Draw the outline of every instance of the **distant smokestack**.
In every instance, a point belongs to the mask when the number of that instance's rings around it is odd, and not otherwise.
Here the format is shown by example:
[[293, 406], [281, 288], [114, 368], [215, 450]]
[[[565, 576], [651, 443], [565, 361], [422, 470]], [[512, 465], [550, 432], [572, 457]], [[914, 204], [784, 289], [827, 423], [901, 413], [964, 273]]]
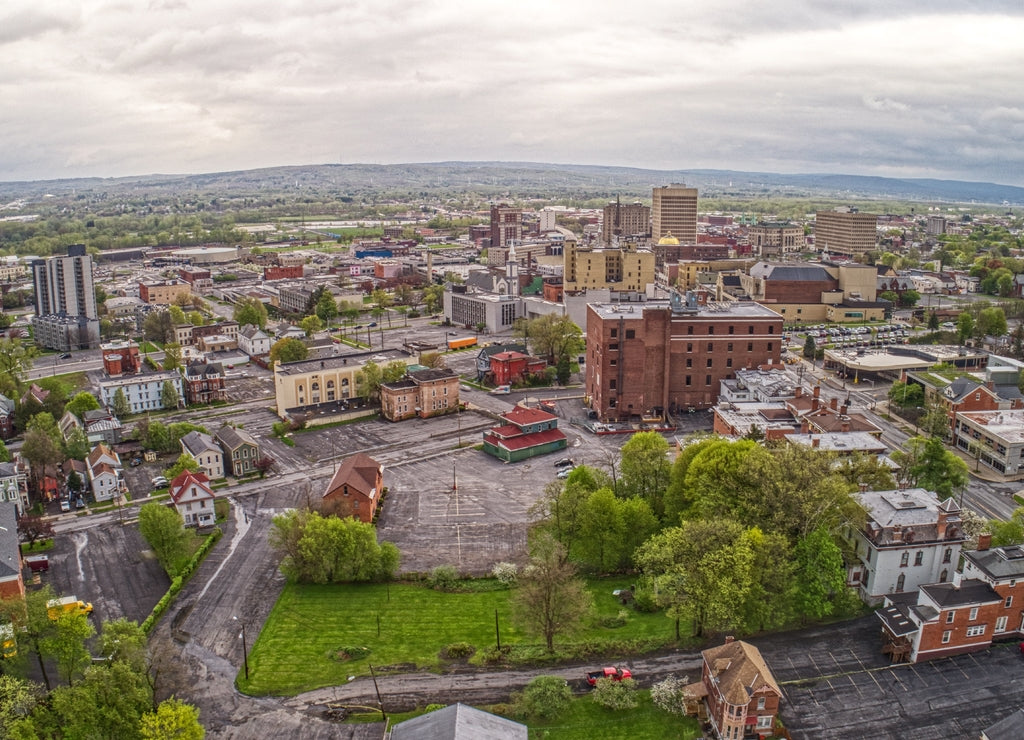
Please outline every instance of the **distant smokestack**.
[[990, 548], [991, 544], [992, 535], [989, 533], [983, 533], [978, 536], [978, 540], [977, 551], [986, 551]]

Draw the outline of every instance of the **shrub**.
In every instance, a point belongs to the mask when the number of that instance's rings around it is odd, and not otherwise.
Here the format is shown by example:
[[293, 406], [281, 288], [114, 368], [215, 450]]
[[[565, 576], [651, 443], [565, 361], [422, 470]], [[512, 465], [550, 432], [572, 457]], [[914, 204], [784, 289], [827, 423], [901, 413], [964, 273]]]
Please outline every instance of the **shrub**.
[[499, 582], [508, 587], [515, 585], [518, 575], [518, 567], [515, 563], [505, 562], [497, 562], [492, 569], [492, 574]]
[[602, 627], [609, 628], [618, 628], [626, 625], [628, 617], [628, 611], [624, 609], [618, 611], [617, 616], [605, 616], [600, 621]]
[[609, 679], [598, 679], [592, 695], [594, 702], [607, 708], [615, 710], [632, 709], [638, 706], [639, 699], [634, 679], [628, 678], [620, 681]]
[[651, 696], [653, 704], [663, 710], [678, 715], [686, 715], [687, 703], [683, 688], [688, 683], [683, 679], [674, 676], [670, 676], [664, 680], [653, 685], [651, 691]]
[[424, 708], [424, 713], [428, 713], [442, 709], [448, 705], [442, 704], [429, 704]]
[[646, 613], [654, 613], [660, 610], [653, 594], [649, 591], [641, 589], [634, 592], [633, 606], [638, 611]]
[[539, 676], [531, 681], [526, 687], [523, 692], [515, 696], [515, 702], [518, 712], [523, 715], [531, 717], [554, 717], [566, 709], [572, 700], [572, 691], [565, 680], [556, 676]]
[[442, 652], [443, 656], [450, 659], [462, 659], [469, 658], [474, 654], [476, 650], [474, 646], [465, 642], [458, 642], [447, 645]]
[[454, 591], [460, 578], [458, 571], [453, 565], [441, 565], [434, 568], [431, 572], [427, 580], [428, 584], [435, 590], [442, 591]]

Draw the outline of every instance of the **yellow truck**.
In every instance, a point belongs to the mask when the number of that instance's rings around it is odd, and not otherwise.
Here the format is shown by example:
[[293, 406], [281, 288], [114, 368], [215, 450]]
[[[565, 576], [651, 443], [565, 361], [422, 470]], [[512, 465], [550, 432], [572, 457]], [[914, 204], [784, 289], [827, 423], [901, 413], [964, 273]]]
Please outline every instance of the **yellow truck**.
[[49, 619], [56, 621], [62, 613], [70, 612], [88, 615], [93, 612], [93, 604], [78, 600], [76, 596], [66, 596], [59, 598], [53, 599], [47, 602], [48, 612]]

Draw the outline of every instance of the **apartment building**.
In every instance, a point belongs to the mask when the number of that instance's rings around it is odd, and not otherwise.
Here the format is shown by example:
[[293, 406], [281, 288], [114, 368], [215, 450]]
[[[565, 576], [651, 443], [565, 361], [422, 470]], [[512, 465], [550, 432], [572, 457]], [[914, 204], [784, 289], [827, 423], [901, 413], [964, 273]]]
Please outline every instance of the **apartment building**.
[[491, 247], [505, 248], [514, 242], [519, 243], [523, 238], [522, 209], [509, 206], [505, 204], [491, 206], [490, 212], [491, 234]]
[[84, 245], [70, 245], [67, 256], [33, 260], [30, 264], [33, 280], [35, 313], [32, 320], [34, 339], [39, 346], [61, 351], [94, 348], [99, 345], [99, 321], [95, 296], [92, 259], [87, 253]]
[[163, 371], [120, 378], [114, 378], [100, 382], [100, 401], [105, 406], [113, 407], [113, 400], [118, 390], [123, 391], [128, 402], [130, 415], [163, 408], [161, 396], [164, 382], [170, 382], [177, 392], [179, 400], [185, 398], [183, 388], [181, 375], [174, 371]]
[[640, 238], [645, 240], [649, 237], [651, 230], [651, 208], [638, 202], [629, 204], [622, 204], [618, 200], [605, 206], [602, 212], [601, 233], [601, 243], [606, 246], [614, 246], [620, 238]]
[[191, 285], [183, 280], [168, 280], [166, 281], [139, 282], [139, 297], [142, 302], [151, 305], [171, 305], [175, 303], [179, 296], [191, 297]]
[[651, 250], [639, 247], [635, 241], [623, 240], [616, 247], [596, 248], [580, 247], [575, 244], [566, 246], [564, 251], [563, 290], [571, 292], [596, 289], [643, 292], [648, 285], [655, 282], [655, 256]]
[[695, 244], [697, 240], [697, 211], [698, 193], [696, 188], [690, 188], [683, 185], [673, 184], [654, 188], [652, 192], [652, 202], [651, 215], [652, 219], [651, 238], [655, 242], [670, 234], [684, 244]]
[[815, 249], [829, 255], [839, 255], [851, 258], [875, 249], [877, 240], [877, 214], [863, 213], [848, 209], [832, 211], [821, 211], [816, 213], [814, 233]]

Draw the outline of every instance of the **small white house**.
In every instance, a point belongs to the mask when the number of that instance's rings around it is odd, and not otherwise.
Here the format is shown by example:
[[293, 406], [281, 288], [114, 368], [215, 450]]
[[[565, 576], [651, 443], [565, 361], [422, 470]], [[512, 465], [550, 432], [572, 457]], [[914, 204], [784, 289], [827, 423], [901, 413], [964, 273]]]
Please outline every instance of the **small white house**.
[[213, 526], [216, 518], [214, 505], [215, 494], [209, 484], [209, 479], [204, 473], [195, 473], [185, 470], [170, 483], [169, 491], [172, 503], [181, 516], [186, 526]]
[[182, 450], [193, 458], [199, 465], [202, 472], [211, 480], [216, 480], [224, 477], [223, 451], [211, 436], [198, 431], [192, 431], [181, 437], [180, 442]]
[[239, 331], [237, 339], [238, 348], [250, 357], [255, 357], [268, 355], [272, 345], [272, 338], [256, 326], [252, 325], [246, 325]]
[[96, 445], [90, 453], [86, 461], [89, 483], [94, 499], [99, 502], [112, 500], [125, 486], [123, 479], [123, 470], [119, 456], [104, 444], [100, 443]]

